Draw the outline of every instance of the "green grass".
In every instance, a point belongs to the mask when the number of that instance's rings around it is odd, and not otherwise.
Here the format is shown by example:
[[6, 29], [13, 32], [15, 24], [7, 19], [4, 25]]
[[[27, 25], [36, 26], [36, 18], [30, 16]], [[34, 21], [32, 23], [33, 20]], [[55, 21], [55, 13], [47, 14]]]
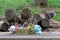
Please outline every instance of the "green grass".
[[48, 0], [48, 2], [49, 6], [54, 7], [60, 8], [60, 0]]
[[[41, 8], [37, 7], [33, 7], [31, 6], [34, 2], [34, 0], [0, 0], [0, 17], [4, 16], [6, 10], [11, 8], [12, 9], [19, 15], [20, 15], [22, 9], [25, 8], [29, 8], [31, 10], [33, 15], [36, 13], [38, 13], [42, 12]], [[57, 16], [53, 19], [60, 21], [60, 17], [59, 19], [60, 15], [60, 0], [48, 0], [48, 5], [51, 7], [55, 7], [56, 9]]]
[[60, 21], [60, 0], [48, 0], [48, 5], [51, 7], [57, 8], [56, 9], [57, 16], [53, 19]]
[[[34, 0], [17, 0], [19, 1], [15, 0], [0, 0], [0, 17], [4, 16], [6, 10], [11, 8], [12, 9], [19, 15], [20, 15], [21, 11], [21, 9], [26, 8], [30, 8], [30, 9], [34, 7], [30, 7], [30, 4], [33, 3]], [[34, 10], [32, 11], [35, 11], [31, 13], [33, 13], [36, 11]]]
[[58, 15], [54, 18], [59, 21], [60, 21], [60, 14], [56, 14]]

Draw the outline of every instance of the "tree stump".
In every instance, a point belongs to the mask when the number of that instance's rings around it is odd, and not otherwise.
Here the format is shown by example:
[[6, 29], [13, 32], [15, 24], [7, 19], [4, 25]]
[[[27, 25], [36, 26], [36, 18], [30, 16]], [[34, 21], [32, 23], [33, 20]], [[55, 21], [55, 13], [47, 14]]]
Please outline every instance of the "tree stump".
[[49, 0], [35, 0], [35, 5], [43, 7], [47, 7], [48, 1]]

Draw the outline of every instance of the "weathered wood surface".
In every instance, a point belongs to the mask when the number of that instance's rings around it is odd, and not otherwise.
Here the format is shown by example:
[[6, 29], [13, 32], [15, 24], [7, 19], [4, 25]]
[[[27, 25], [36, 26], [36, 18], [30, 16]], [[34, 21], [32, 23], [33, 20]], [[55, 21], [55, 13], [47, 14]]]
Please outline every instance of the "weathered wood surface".
[[[42, 32], [42, 34], [38, 35], [20, 35], [12, 34], [8, 32], [6, 33], [7, 32], [1, 33], [0, 31], [0, 39], [3, 40], [3, 39], [6, 40], [60, 40], [60, 32]], [[3, 34], [3, 35], [2, 36], [2, 34]], [[6, 34], [6, 35], [5, 36], [5, 34]]]
[[49, 19], [49, 24], [50, 26], [48, 27], [56, 28], [60, 28], [60, 22], [52, 19], [50, 21]]
[[50, 28], [46, 29], [53, 32], [60, 32], [60, 29]]

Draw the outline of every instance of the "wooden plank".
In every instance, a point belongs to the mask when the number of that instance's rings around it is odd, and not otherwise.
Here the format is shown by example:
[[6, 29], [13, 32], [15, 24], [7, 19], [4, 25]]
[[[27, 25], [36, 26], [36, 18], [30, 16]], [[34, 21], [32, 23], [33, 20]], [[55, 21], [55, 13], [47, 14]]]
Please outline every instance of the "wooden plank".
[[[13, 39], [18, 40], [16, 39], [21, 40], [19, 39], [23, 40], [21, 39], [26, 40], [28, 40], [26, 39], [31, 40], [41, 40], [39, 39], [44, 40], [60, 40], [60, 32], [42, 32], [42, 34], [38, 35], [23, 35], [11, 34], [10, 32], [6, 32], [2, 33], [0, 31], [0, 39], [2, 40], [3, 39], [7, 39], [5, 40], [10, 39], [8, 40], [12, 39], [11, 40]], [[1, 34], [2, 34], [2, 35], [1, 36]], [[5, 36], [5, 34], [6, 34], [6, 35]]]

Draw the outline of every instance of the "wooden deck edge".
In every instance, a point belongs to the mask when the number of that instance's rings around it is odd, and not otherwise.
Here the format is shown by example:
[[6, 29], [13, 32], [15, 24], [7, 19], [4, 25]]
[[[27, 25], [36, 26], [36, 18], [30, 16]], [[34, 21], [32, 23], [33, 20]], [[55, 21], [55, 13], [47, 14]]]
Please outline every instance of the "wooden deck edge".
[[[42, 34], [39, 35], [16, 35], [16, 34], [12, 34], [8, 32], [5, 32], [5, 34], [4, 33], [0, 33], [0, 40], [60, 40], [60, 32], [42, 32]], [[8, 36], [7, 34], [9, 34]], [[2, 35], [1, 34], [2, 34]], [[3, 35], [4, 34], [4, 35]], [[6, 35], [5, 35], [6, 34]]]

